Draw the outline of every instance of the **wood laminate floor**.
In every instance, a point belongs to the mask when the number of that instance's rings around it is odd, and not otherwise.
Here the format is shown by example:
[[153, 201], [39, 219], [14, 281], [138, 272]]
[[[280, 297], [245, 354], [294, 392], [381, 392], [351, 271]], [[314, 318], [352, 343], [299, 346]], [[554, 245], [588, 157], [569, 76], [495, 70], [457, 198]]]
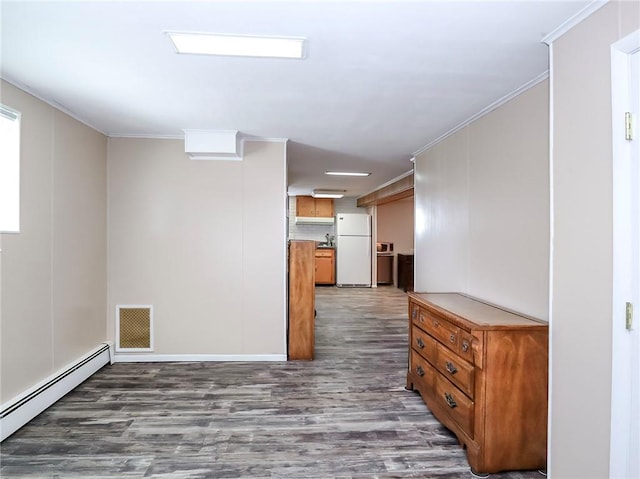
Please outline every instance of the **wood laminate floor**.
[[[407, 360], [407, 298], [404, 292], [390, 286], [374, 289], [342, 289], [321, 286], [317, 290], [316, 360], [311, 362], [253, 363], [119, 363], [107, 366], [0, 445], [0, 476], [4, 478], [22, 477], [99, 478], [386, 478], [471, 478], [466, 456], [453, 435], [432, 416], [417, 393], [404, 390]], [[537, 471], [494, 474], [493, 479], [542, 479]]]

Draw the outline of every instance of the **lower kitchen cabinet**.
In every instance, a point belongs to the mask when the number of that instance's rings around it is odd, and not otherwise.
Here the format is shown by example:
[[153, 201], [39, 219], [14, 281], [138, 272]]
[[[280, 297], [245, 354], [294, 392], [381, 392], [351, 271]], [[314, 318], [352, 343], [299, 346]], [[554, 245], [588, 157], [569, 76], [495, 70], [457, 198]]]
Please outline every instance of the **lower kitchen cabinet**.
[[335, 284], [335, 250], [332, 248], [323, 248], [321, 249], [316, 249], [315, 254], [315, 284], [320, 285], [331, 285]]

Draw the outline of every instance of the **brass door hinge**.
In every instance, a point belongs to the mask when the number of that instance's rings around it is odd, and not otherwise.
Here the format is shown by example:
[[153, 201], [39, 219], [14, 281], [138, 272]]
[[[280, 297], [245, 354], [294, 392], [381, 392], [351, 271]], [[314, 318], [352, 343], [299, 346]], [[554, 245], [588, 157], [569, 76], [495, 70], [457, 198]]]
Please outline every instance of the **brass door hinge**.
[[625, 139], [628, 140], [632, 140], [632, 114], [629, 112], [625, 112]]
[[626, 319], [626, 328], [627, 330], [631, 330], [633, 326], [633, 304], [630, 302], [626, 302], [626, 309], [625, 313]]

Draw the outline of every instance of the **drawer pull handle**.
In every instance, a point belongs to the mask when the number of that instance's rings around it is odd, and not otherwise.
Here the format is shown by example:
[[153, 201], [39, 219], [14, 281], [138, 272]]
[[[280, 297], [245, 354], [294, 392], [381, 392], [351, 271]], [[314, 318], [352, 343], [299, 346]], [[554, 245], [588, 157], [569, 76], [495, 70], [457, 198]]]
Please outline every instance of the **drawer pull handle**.
[[424, 321], [424, 316], [422, 315], [419, 316], [419, 321], [422, 323], [424, 323], [425, 319]]
[[457, 407], [457, 404], [452, 395], [448, 393], [444, 393], [444, 397], [447, 404], [450, 408], [454, 408]]
[[452, 362], [446, 361], [445, 365], [448, 372], [453, 375], [454, 374], [458, 371], [454, 364]]
[[450, 342], [455, 343], [456, 341], [456, 336], [453, 332], [451, 335], [450, 333]]
[[424, 348], [425, 344], [422, 338], [417, 338], [416, 342], [419, 348], [422, 349]]
[[462, 344], [461, 348], [464, 353], [468, 352], [469, 348], [469, 342], [465, 340], [465, 341], [462, 342]]
[[416, 369], [417, 374], [422, 377], [425, 373], [424, 369], [420, 366], [419, 365]]
[[433, 323], [435, 327], [438, 327], [439, 325], [440, 324], [438, 320], [434, 320]]
[[412, 317], [414, 320], [417, 316], [417, 310], [414, 309], [412, 312]]

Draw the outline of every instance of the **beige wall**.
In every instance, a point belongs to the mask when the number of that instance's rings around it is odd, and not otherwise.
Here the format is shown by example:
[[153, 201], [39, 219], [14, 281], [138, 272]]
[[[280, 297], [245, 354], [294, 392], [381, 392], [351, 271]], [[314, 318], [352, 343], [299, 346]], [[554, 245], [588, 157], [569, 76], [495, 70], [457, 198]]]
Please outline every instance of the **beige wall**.
[[440, 292], [455, 291], [468, 292], [468, 218], [469, 174], [468, 127], [449, 137], [416, 157], [414, 175], [415, 219], [415, 282], [414, 287], [416, 291]]
[[413, 254], [414, 250], [414, 198], [412, 197], [376, 206], [376, 212], [377, 220], [376, 224], [377, 228], [376, 236], [378, 242], [390, 242], [394, 244], [394, 257], [393, 278], [394, 284], [397, 284], [397, 254]]
[[183, 140], [110, 138], [109, 143], [109, 332], [114, 335], [115, 306], [119, 304], [152, 304], [154, 308], [155, 332], [155, 354], [285, 354], [286, 206], [286, 145], [281, 142], [244, 142], [244, 161], [192, 161], [185, 155]]
[[609, 466], [611, 371], [612, 252], [612, 167], [610, 55], [610, 45], [640, 27], [640, 8], [637, 2], [611, 2], [554, 42], [552, 70], [553, 108], [553, 209], [554, 223], [551, 334], [551, 443], [550, 474], [557, 478], [608, 478]]
[[416, 256], [416, 291], [460, 291], [541, 319], [548, 319], [548, 272], [549, 244], [548, 81], [543, 81], [417, 156], [415, 176]]
[[2, 244], [0, 329], [1, 335], [1, 402], [5, 402], [84, 354], [106, 339], [106, 157], [107, 145], [105, 137], [41, 101], [3, 81], [0, 102], [22, 113], [21, 128], [21, 233], [0, 235]]

